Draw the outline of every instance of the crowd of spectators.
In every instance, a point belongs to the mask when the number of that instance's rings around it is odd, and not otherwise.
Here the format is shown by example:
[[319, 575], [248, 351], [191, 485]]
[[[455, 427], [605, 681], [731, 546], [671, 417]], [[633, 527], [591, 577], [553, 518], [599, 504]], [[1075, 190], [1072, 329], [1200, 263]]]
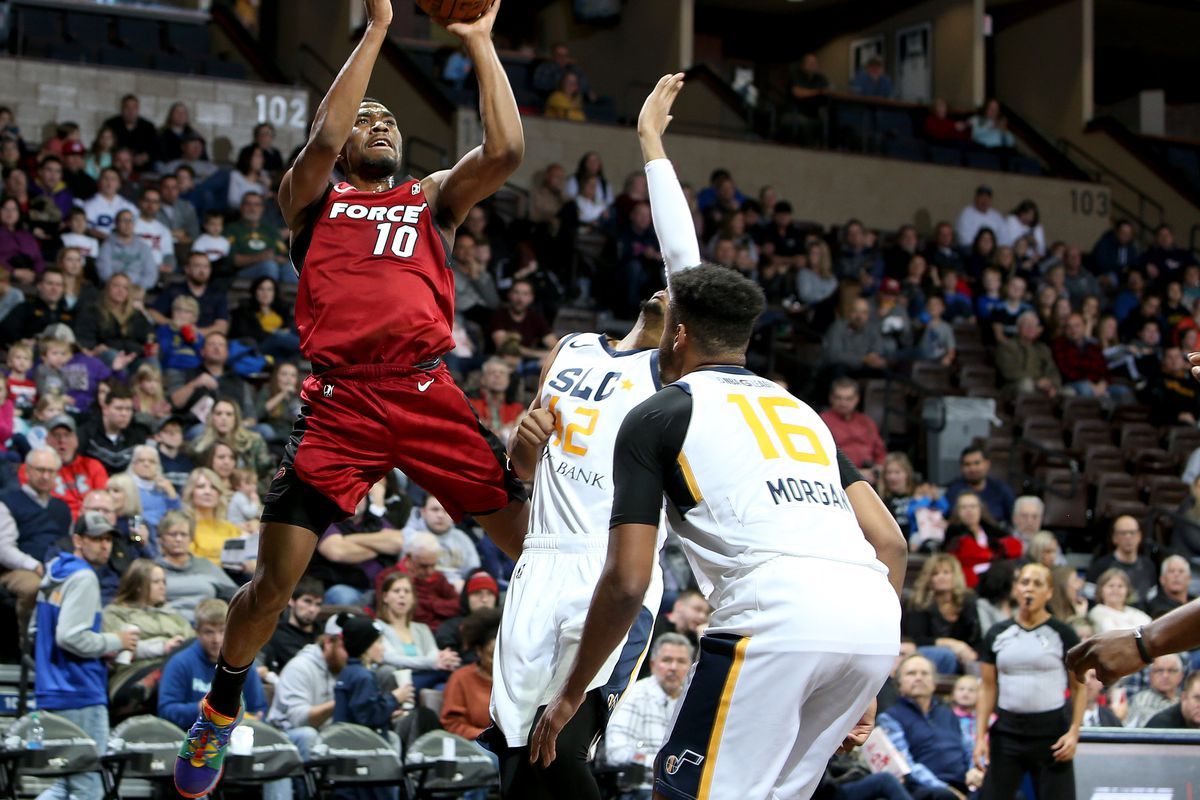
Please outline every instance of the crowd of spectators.
[[[89, 731], [147, 709], [187, 725], [198, 701], [194, 679], [211, 666], [224, 602], [255, 570], [258, 510], [298, 409], [302, 359], [290, 309], [295, 276], [273, 192], [285, 163], [267, 125], [257, 127], [235, 165], [214, 164], [179, 103], [160, 129], [141, 117], [131, 96], [86, 146], [78, 126], [63, 124], [49, 142], [27, 143], [10, 111], [0, 108], [4, 191], [0, 214], [0, 336], [6, 366], [0, 387], [0, 583], [13, 631], [63, 624], [58, 591], [82, 592], [90, 636], [68, 642], [37, 636], [37, 691], [44, 709], [71, 710]], [[1029, 395], [1097, 397], [1107, 412], [1140, 403], [1159, 426], [1196, 426], [1200, 408], [1181, 353], [1200, 348], [1200, 266], [1163, 225], [1144, 251], [1125, 220], [1093, 244], [1055, 240], [1031, 202], [1007, 197], [1007, 215], [993, 207], [993, 190], [981, 185], [955, 220], [939, 221], [925, 239], [915, 227], [881, 232], [854, 218], [833, 231], [794, 218], [786, 187], [740, 187], [729, 170], [714, 169], [708, 187], [685, 187], [705, 257], [758, 281], [769, 299], [749, 363], [817, 402], [839, 445], [875, 484], [907, 536], [918, 565], [903, 621], [908, 648], [926, 657], [900, 667], [901, 692], [928, 717], [926, 685], [940, 676], [977, 675], [988, 629], [1012, 617], [1015, 565], [1031, 561], [1056, 569], [1054, 613], [1080, 630], [1135, 626], [1189, 599], [1190, 563], [1167, 555], [1135, 516], [1119, 516], [1088, 568], [1063, 566], [1072, 541], [1042, 527], [1043, 500], [1015, 494], [980, 447], [962, 452], [959, 477], [940, 486], [922, 479], [914, 450], [902, 453], [863, 403], [867, 382], [925, 365], [956, 366], [967, 331], [991, 350], [1001, 405]], [[354, 720], [383, 731], [418, 724], [421, 689], [445, 688], [440, 725], [468, 735], [484, 725], [496, 617], [514, 565], [468, 521], [457, 527], [438, 502], [396, 472], [374, 487], [353, 516], [322, 533], [313, 562], [262, 658], [252, 711], [281, 726], [304, 751], [331, 720]], [[476, 207], [455, 240], [456, 348], [447, 358], [485, 425], [507, 438], [555, 341], [555, 319], [564, 304], [592, 310], [614, 327], [636, 315], [638, 300], [662, 285], [662, 264], [643, 175], [610, 178], [598, 153], [586, 153], [573, 168], [545, 164], [532, 184], [527, 218], [513, 219]], [[643, 763], [676, 698], [709, 611], [674, 543], [663, 554], [668, 589], [647, 668], [609, 746], [609, 760]], [[1180, 653], [1119, 687], [1091, 692], [1092, 718], [1152, 725], [1173, 714], [1200, 728], [1200, 681], [1182, 682], [1194, 659]], [[927, 773], [944, 783], [970, 783], [945, 754]], [[86, 681], [62, 672], [55, 647], [88, 662]], [[587, 84], [580, 71], [558, 60], [558, 83]], [[940, 736], [952, 734], [949, 718], [937, 711]], [[972, 705], [950, 708], [961, 722]]]

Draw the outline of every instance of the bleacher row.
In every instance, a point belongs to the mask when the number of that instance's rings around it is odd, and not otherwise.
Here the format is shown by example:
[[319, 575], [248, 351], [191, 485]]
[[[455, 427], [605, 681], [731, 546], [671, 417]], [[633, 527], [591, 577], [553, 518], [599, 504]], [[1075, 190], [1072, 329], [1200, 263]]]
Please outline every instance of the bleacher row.
[[17, 6], [10, 24], [9, 51], [25, 55], [72, 62], [95, 63], [117, 67], [159, 70], [174, 73], [201, 74], [230, 79], [246, 79], [246, 71], [242, 64], [225, 61], [212, 55], [209, 31], [204, 25], [120, 15], [113, 15]]

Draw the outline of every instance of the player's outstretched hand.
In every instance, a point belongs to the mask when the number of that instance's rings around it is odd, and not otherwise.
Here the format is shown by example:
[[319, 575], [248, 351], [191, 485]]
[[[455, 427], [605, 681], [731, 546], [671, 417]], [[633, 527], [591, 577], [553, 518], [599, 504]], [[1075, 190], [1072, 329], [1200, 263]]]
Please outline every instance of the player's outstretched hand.
[[1188, 354], [1187, 358], [1191, 366], [1191, 373], [1196, 380], [1200, 380], [1200, 352], [1194, 352]]
[[674, 102], [684, 85], [684, 73], [676, 73], [663, 76], [645, 101], [638, 120], [638, 132], [640, 136], [651, 136], [662, 137], [673, 118], [670, 113]]
[[449, 22], [442, 20], [437, 21], [444, 25], [449, 32], [465, 40], [475, 36], [483, 36], [489, 39], [501, 4], [501, 0], [495, 0], [486, 12], [478, 18], [470, 22]]
[[393, 9], [391, 0], [364, 0], [367, 23], [377, 25], [385, 28], [391, 25], [393, 15]]
[[559, 734], [565, 726], [576, 714], [584, 699], [584, 695], [569, 697], [561, 692], [548, 704], [545, 712], [539, 720], [530, 739], [530, 763], [547, 769], [556, 757], [556, 742]]
[[858, 722], [851, 730], [837, 751], [838, 755], [848, 753], [857, 747], [862, 746], [870, 735], [875, 726], [877, 709], [877, 700], [873, 699], [870, 705]]
[[538, 408], [533, 410], [522, 419], [517, 430], [517, 437], [519, 442], [529, 447], [535, 452], [540, 453], [543, 448], [555, 431], [556, 422], [554, 413], [544, 408]]
[[1118, 630], [1092, 637], [1073, 647], [1067, 654], [1067, 666], [1081, 683], [1085, 682], [1087, 672], [1092, 669], [1096, 669], [1096, 674], [1101, 683], [1108, 686], [1118, 679], [1139, 671], [1145, 666], [1139, 654], [1135, 640], [1130, 630]]

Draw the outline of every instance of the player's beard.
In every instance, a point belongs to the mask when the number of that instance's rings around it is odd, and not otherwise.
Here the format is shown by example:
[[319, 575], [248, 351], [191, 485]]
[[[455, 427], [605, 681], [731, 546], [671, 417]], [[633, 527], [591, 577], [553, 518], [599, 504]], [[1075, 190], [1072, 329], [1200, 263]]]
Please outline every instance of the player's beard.
[[379, 156], [368, 153], [364, 153], [358, 165], [358, 176], [369, 181], [383, 180], [396, 174], [399, 169], [399, 160], [396, 155], [391, 153]]

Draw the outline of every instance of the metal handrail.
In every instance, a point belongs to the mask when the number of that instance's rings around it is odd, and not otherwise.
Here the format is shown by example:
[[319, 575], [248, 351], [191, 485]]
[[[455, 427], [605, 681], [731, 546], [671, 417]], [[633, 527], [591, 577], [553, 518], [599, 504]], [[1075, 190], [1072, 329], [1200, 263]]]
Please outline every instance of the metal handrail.
[[[1130, 217], [1136, 217], [1139, 224], [1146, 230], [1152, 230], [1165, 221], [1165, 207], [1159, 202], [1145, 193], [1133, 183], [1116, 172], [1092, 155], [1066, 139], [1060, 138], [1058, 142], [1059, 148], [1070, 158], [1079, 158], [1092, 167], [1093, 178], [1098, 181], [1105, 180], [1118, 184], [1136, 195], [1138, 199], [1139, 209], [1137, 215], [1129, 214]], [[1146, 212], [1147, 206], [1157, 212], [1159, 222], [1152, 224], [1146, 222]]]

